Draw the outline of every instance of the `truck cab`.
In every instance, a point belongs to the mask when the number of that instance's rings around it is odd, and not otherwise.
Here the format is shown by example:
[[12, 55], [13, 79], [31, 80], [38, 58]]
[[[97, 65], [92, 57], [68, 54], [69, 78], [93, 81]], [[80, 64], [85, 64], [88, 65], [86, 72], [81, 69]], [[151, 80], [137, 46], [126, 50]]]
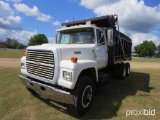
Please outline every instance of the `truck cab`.
[[[74, 52], [73, 56], [78, 57], [78, 60], [92, 60], [97, 61], [97, 68], [99, 69], [104, 67], [107, 66], [108, 58], [108, 48], [107, 46], [106, 29], [102, 29], [98, 27], [95, 26], [95, 24], [93, 25], [77, 25], [70, 27], [69, 28], [65, 27], [56, 31], [59, 32], [59, 38], [57, 42], [59, 44], [67, 44], [72, 46], [73, 44], [74, 46], [77, 45], [83, 47], [83, 46], [87, 46], [87, 49], [89, 48], [90, 50], [84, 50], [83, 54], [81, 54], [81, 49], [78, 53], [78, 50]], [[87, 53], [89, 51], [92, 53]], [[78, 48], [77, 46], [76, 49]], [[86, 59], [85, 57], [86, 55]]]
[[[115, 57], [116, 51], [115, 53], [116, 43], [116, 31], [114, 23], [110, 22], [113, 20], [108, 16], [99, 17], [75, 22], [67, 23], [62, 23], [62, 28], [57, 30], [59, 34], [56, 40], [56, 44], [44, 44], [36, 46], [31, 46], [27, 47], [26, 52], [26, 56], [21, 58], [21, 71], [23, 75], [18, 75], [24, 85], [30, 91], [32, 90], [41, 95], [49, 99], [69, 104], [72, 112], [77, 115], [82, 115], [87, 112], [91, 105], [94, 93], [96, 87], [106, 84], [108, 80], [109, 71], [111, 71], [112, 67], [117, 66], [116, 64], [121, 62], [126, 59], [130, 59], [129, 52], [125, 56], [121, 55], [118, 59]], [[123, 69], [120, 75], [124, 77], [129, 70], [125, 65], [121, 65]], [[129, 46], [125, 42], [121, 47], [128, 46], [128, 47], [122, 50], [128, 50], [132, 46]]]

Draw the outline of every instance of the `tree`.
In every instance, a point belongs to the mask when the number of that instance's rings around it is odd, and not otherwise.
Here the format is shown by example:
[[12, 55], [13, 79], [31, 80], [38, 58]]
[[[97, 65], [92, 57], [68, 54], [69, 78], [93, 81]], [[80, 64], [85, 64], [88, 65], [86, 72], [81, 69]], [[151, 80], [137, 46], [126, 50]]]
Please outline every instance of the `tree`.
[[157, 47], [157, 52], [156, 57], [160, 58], [160, 43]]
[[20, 43], [16, 40], [10, 38], [6, 38], [5, 44], [7, 48], [9, 48], [16, 49], [19, 44]]
[[11, 48], [16, 49], [19, 44], [20, 43], [16, 40], [12, 39], [11, 44]]
[[43, 34], [36, 34], [38, 35], [34, 35], [34, 36], [30, 38], [28, 45], [30, 46], [35, 45], [40, 45], [44, 43], [48, 43], [48, 41], [47, 37]]
[[160, 43], [157, 47], [158, 53], [159, 55], [160, 53]]
[[10, 38], [6, 38], [5, 45], [7, 48], [18, 49], [24, 49], [26, 46], [21, 43], [20, 43], [16, 40]]
[[134, 47], [136, 48], [134, 48], [136, 53], [141, 57], [149, 57], [147, 56], [152, 57], [153, 56], [156, 50], [156, 45], [151, 41], [145, 41], [147, 40], [143, 41], [144, 42], [138, 45]]
[[10, 38], [6, 38], [5, 45], [7, 48], [11, 48], [12, 44], [11, 46], [12, 39]]
[[135, 51], [135, 53], [140, 54], [140, 49], [141, 51], [140, 45], [140, 44], [134, 47]]
[[15, 48], [20, 49], [24, 49], [26, 46], [21, 43]]

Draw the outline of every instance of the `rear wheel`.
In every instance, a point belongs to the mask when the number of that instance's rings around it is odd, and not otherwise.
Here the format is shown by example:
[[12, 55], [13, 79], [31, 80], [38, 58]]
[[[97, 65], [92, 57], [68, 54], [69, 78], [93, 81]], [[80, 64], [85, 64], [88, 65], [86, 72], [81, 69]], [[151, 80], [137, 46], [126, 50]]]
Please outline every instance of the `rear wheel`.
[[126, 75], [126, 64], [122, 62], [122, 63], [118, 65], [118, 69], [117, 78], [121, 80], [125, 80], [124, 79]]
[[130, 74], [130, 63], [126, 63], [126, 76], [129, 76]]
[[72, 105], [70, 105], [70, 109], [72, 113], [73, 113], [77, 116], [80, 116], [86, 113], [89, 109], [92, 103], [93, 93], [94, 89], [94, 85], [93, 80], [89, 77], [85, 76], [81, 76], [83, 77], [80, 77], [77, 84], [74, 89], [71, 93], [72, 93], [72, 96], [74, 100], [74, 104]]

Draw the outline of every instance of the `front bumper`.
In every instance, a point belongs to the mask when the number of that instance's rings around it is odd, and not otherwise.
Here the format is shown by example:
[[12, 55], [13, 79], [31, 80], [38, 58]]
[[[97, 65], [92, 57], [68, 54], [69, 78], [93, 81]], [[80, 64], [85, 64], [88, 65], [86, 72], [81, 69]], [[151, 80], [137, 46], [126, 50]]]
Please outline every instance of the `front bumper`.
[[18, 75], [18, 76], [25, 87], [26, 85], [26, 87], [31, 89], [33, 90], [40, 95], [46, 98], [51, 99], [51, 100], [60, 102], [68, 104], [73, 104], [73, 102], [74, 102], [71, 94], [69, 93], [71, 92], [67, 92], [60, 89], [58, 89], [54, 87], [44, 84], [34, 81], [28, 78], [21, 75]]

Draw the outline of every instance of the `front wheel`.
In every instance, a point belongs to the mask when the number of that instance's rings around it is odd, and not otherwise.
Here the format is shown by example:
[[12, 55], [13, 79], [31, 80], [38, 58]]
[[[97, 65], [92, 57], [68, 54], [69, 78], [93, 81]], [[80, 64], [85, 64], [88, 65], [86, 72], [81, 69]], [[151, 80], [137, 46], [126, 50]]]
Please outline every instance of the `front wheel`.
[[89, 109], [92, 103], [94, 89], [94, 85], [93, 81], [90, 77], [86, 76], [83, 76], [79, 78], [78, 81], [78, 82], [75, 87], [71, 93], [72, 93], [72, 96], [74, 100], [74, 104], [72, 105], [70, 105], [70, 109], [72, 112], [73, 113], [77, 116], [80, 116], [86, 113]]

